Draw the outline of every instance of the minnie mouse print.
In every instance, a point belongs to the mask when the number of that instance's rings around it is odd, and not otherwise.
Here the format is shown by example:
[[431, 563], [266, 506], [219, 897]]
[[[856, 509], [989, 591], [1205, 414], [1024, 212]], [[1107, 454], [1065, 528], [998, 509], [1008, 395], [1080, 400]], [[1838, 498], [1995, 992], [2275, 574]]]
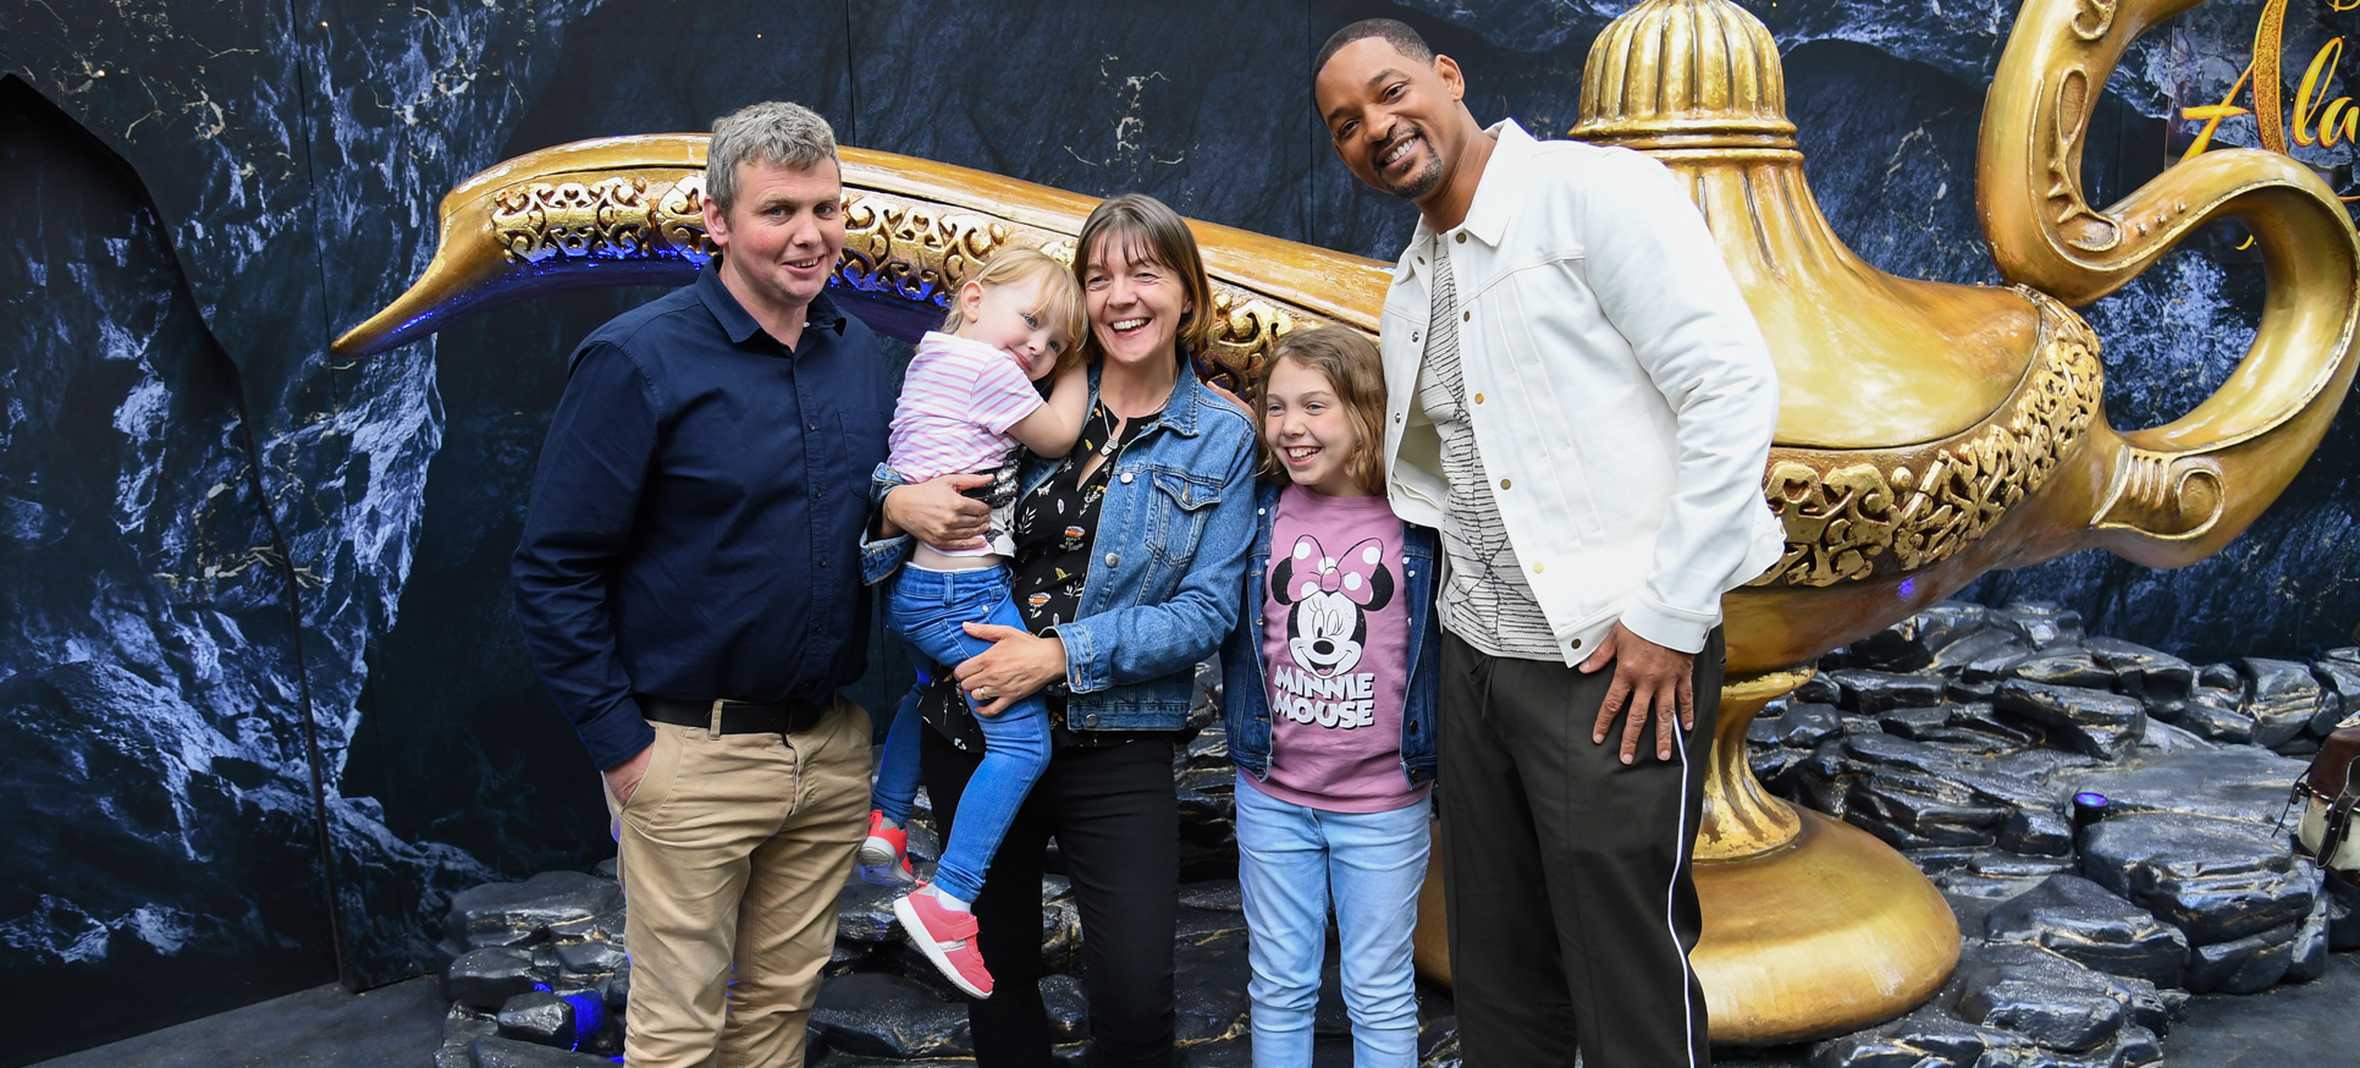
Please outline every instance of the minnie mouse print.
[[1313, 534], [1303, 534], [1268, 576], [1273, 599], [1288, 607], [1288, 660], [1271, 663], [1272, 711], [1297, 723], [1346, 730], [1374, 724], [1375, 673], [1354, 671], [1362, 659], [1370, 614], [1380, 611], [1392, 600], [1397, 582], [1385, 563], [1388, 553], [1380, 538], [1361, 539], [1339, 556], [1328, 555]]

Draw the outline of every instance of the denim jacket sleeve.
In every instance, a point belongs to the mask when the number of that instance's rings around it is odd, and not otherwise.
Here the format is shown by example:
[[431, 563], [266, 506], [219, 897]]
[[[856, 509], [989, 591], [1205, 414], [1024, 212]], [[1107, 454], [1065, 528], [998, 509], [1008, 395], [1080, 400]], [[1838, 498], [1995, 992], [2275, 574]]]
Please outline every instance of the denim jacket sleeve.
[[1066, 649], [1068, 686], [1072, 693], [1082, 694], [1185, 672], [1215, 652], [1238, 618], [1245, 556], [1254, 533], [1254, 453], [1251, 429], [1241, 428], [1223, 474], [1224, 496], [1214, 505], [1191, 565], [1167, 601], [1113, 609], [1062, 624], [1055, 629]]
[[[873, 522], [862, 533], [860, 544], [863, 583], [869, 585], [876, 585], [892, 575], [913, 548], [912, 538], [905, 533], [883, 538], [874, 537], [873, 532], [878, 524]], [[881, 517], [884, 498], [892, 490], [907, 483], [902, 476], [887, 464], [881, 462], [873, 471], [870, 486], [870, 502], [873, 513]]]

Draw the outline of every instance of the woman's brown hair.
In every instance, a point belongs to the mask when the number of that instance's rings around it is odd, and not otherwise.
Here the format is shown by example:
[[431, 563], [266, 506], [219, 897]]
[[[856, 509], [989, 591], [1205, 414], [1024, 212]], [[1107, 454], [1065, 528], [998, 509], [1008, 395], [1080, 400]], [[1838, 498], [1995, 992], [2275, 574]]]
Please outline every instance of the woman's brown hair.
[[[1214, 323], [1208, 282], [1196, 240], [1180, 216], [1162, 202], [1146, 194], [1130, 193], [1105, 200], [1088, 216], [1079, 233], [1072, 264], [1075, 280], [1087, 290], [1089, 268], [1100, 242], [1114, 241], [1123, 260], [1152, 262], [1175, 273], [1184, 288], [1188, 304], [1175, 335], [1182, 360], [1202, 355], [1209, 341]], [[1084, 346], [1089, 360], [1101, 359], [1103, 355], [1093, 327]]]
[[1371, 494], [1384, 492], [1386, 484], [1382, 455], [1386, 389], [1380, 351], [1364, 333], [1344, 325], [1290, 331], [1277, 339], [1270, 357], [1258, 371], [1253, 387], [1261, 462], [1260, 473], [1286, 483], [1292, 480], [1262, 431], [1268, 415], [1267, 398], [1271, 377], [1281, 360], [1289, 360], [1324, 376], [1359, 440], [1345, 462], [1344, 471]]

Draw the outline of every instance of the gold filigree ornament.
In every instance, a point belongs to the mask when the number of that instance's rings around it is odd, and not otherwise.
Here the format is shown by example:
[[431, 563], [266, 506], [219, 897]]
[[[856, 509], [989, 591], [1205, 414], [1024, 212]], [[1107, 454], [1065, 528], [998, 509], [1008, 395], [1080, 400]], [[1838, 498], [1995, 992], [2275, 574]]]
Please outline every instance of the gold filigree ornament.
[[1751, 584], [1821, 587], [1912, 571], [1949, 559], [1995, 528], [2013, 507], [2045, 485], [2101, 412], [2101, 373], [2095, 336], [2083, 321], [2037, 291], [2020, 291], [2043, 309], [2042, 337], [2035, 363], [2000, 415], [1948, 440], [1868, 456], [1775, 448], [1766, 481], [1766, 499], [1788, 528], [1788, 546], [1780, 562]]

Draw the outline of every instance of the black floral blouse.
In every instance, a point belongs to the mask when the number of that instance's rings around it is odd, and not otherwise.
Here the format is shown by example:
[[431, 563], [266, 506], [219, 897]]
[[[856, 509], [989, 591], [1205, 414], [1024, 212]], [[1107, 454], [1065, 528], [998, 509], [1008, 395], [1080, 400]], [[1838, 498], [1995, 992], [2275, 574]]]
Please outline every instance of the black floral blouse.
[[[1116, 430], [1117, 419], [1100, 404], [1093, 404], [1075, 445], [1043, 483], [1017, 501], [1013, 529], [1015, 549], [1013, 583], [1015, 602], [1028, 630], [1037, 635], [1076, 617], [1088, 570], [1101, 507], [1117, 453], [1159, 422], [1157, 416], [1136, 417]], [[962, 748], [980, 753], [983, 741], [970, 709], [949, 680], [937, 680], [920, 706], [925, 719]], [[1117, 744], [1129, 735], [1100, 738], [1075, 734], [1064, 727], [1065, 691], [1061, 680], [1041, 692], [1050, 710], [1055, 744], [1062, 747]], [[1106, 458], [1084, 479], [1082, 469], [1100, 455]]]

